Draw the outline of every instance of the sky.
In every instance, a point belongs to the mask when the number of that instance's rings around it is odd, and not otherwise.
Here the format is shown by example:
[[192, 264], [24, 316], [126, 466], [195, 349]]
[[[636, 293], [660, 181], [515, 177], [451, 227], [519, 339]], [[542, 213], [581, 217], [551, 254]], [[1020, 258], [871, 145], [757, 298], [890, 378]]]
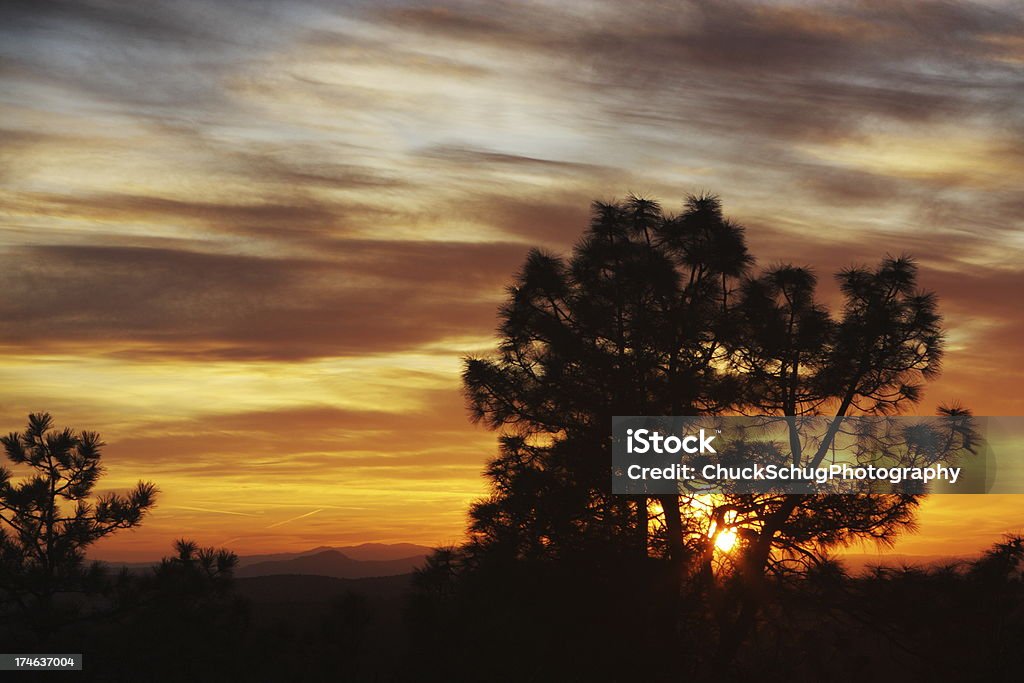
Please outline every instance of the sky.
[[[459, 387], [460, 358], [490, 350], [504, 289], [532, 245], [566, 253], [586, 226], [590, 202], [643, 193], [678, 211], [686, 193], [717, 192], [728, 215], [746, 226], [750, 248], [761, 266], [787, 262], [814, 267], [830, 297], [829, 275], [842, 267], [905, 252], [918, 258], [923, 286], [937, 291], [949, 336], [944, 375], [929, 387], [919, 412], [956, 399], [983, 415], [1023, 415], [1021, 351], [1024, 334], [1024, 19], [1010, 3], [922, 2], [349, 2], [62, 2], [0, 4], [0, 432], [19, 430], [30, 411], [50, 411], [58, 424], [100, 431], [106, 441], [104, 490], [120, 490], [143, 478], [162, 488], [159, 505], [141, 528], [103, 540], [94, 554], [111, 559], [150, 559], [169, 552], [173, 538], [184, 536], [246, 554], [368, 542], [454, 543], [462, 539], [467, 505], [487, 491], [481, 469], [496, 450], [496, 435], [469, 423]], [[969, 553], [1024, 525], [1019, 497], [941, 496], [925, 501], [918, 534], [901, 539], [895, 551], [913, 554]]]

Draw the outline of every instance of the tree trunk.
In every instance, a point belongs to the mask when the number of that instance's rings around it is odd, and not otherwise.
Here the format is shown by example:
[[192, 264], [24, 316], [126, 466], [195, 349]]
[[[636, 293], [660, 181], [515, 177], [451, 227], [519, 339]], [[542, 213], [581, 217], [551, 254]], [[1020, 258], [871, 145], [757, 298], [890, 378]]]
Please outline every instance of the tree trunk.
[[765, 580], [765, 571], [776, 533], [781, 530], [799, 504], [800, 495], [789, 495], [780, 508], [770, 516], [763, 530], [742, 561], [740, 572], [741, 607], [738, 615], [731, 625], [722, 629], [718, 647], [714, 661], [716, 666], [728, 667], [744, 642], [752, 633], [758, 613], [764, 601], [766, 585]]
[[636, 528], [638, 547], [638, 555], [645, 560], [648, 556], [648, 526], [649, 522], [647, 504], [648, 506], [648, 500], [646, 496], [641, 496], [637, 498], [637, 515]]
[[669, 558], [673, 566], [681, 570], [684, 559], [685, 550], [683, 540], [682, 518], [679, 506], [679, 495], [664, 495], [659, 497], [659, 502], [663, 509], [665, 516]]

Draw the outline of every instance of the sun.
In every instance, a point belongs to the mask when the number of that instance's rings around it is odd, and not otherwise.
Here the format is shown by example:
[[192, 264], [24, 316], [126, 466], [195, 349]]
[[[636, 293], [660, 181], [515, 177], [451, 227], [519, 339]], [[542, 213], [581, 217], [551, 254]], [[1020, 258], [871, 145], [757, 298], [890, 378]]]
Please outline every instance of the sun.
[[727, 528], [717, 535], [715, 542], [715, 546], [719, 551], [728, 552], [735, 547], [737, 539], [737, 533], [735, 529]]
[[722, 521], [725, 527], [718, 531], [718, 522], [713, 519], [707, 532], [709, 537], [713, 539], [715, 549], [721, 552], [729, 552], [736, 546], [738, 538], [738, 532], [736, 527], [730, 525], [735, 522], [735, 512], [728, 512]]

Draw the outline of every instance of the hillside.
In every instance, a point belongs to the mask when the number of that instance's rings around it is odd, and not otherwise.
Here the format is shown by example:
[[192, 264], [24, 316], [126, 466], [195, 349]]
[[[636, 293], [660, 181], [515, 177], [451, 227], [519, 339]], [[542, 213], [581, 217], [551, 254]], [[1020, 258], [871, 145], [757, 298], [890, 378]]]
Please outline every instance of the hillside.
[[241, 566], [235, 574], [240, 578], [276, 575], [313, 575], [349, 579], [407, 574], [422, 564], [425, 558], [422, 554], [398, 559], [380, 560], [357, 560], [335, 549], [330, 549], [312, 554], [281, 560], [258, 562]]

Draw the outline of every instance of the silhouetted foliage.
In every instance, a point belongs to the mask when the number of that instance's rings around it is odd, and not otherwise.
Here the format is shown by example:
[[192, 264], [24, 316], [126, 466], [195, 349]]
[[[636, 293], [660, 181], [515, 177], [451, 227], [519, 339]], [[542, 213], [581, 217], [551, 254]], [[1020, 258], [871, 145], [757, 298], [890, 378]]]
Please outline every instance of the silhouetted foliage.
[[8, 460], [17, 468], [28, 472], [28, 476], [14, 484], [11, 469], [0, 467], [0, 607], [13, 611], [41, 636], [49, 634], [82, 608], [81, 600], [55, 605], [55, 597], [72, 593], [87, 594], [99, 592], [103, 586], [103, 571], [97, 564], [85, 566], [85, 549], [96, 541], [119, 530], [137, 526], [155, 503], [157, 488], [151, 483], [141, 482], [127, 494], [107, 493], [93, 500], [92, 492], [103, 471], [100, 461], [103, 443], [97, 433], [54, 428], [51, 416], [46, 413], [30, 414], [26, 431], [0, 437]]
[[[136, 577], [129, 588], [120, 597], [124, 615], [109, 627], [115, 641], [123, 644], [124, 652], [107, 652], [103, 662], [93, 662], [93, 667], [127, 679], [139, 671], [150, 671], [149, 680], [211, 680], [219, 676], [228, 676], [239, 667], [239, 662], [224, 659], [242, 652], [246, 641], [249, 616], [247, 605], [233, 592], [233, 573], [238, 561], [236, 554], [225, 549], [203, 548], [193, 541], [182, 539], [174, 543], [175, 553]], [[157, 668], [151, 662], [160, 662]]]
[[[717, 643], [699, 675], [727, 665], [751, 633], [770, 593], [766, 578], [823, 571], [829, 549], [863, 538], [886, 544], [912, 525], [922, 489], [887, 495], [793, 495], [736, 493], [712, 496], [617, 496], [610, 494], [610, 424], [613, 415], [713, 415], [733, 412], [795, 418], [821, 416], [825, 429], [811, 449], [801, 442], [793, 422], [784, 458], [799, 466], [819, 466], [842, 432], [845, 416], [897, 414], [920, 400], [922, 384], [939, 372], [944, 339], [935, 296], [917, 289], [915, 264], [907, 257], [886, 257], [877, 268], [850, 268], [837, 274], [843, 304], [835, 315], [815, 297], [817, 278], [809, 268], [783, 264], [754, 275], [742, 228], [725, 217], [716, 196], [689, 196], [680, 215], [667, 214], [652, 200], [631, 196], [625, 202], [594, 205], [592, 223], [567, 260], [534, 249], [514, 281], [501, 312], [500, 342], [495, 356], [466, 360], [463, 380], [473, 418], [501, 431], [499, 455], [486, 468], [492, 495], [470, 509], [469, 544], [419, 575], [423, 595], [438, 594], [436, 578], [446, 571], [462, 586], [507, 584], [525, 562], [535, 576], [548, 560], [575, 576], [606, 576], [609, 584], [593, 587], [592, 599], [605, 600], [619, 590], [621, 578], [652, 574], [654, 583], [670, 587], [661, 596], [678, 612], [650, 637], [677, 633], [686, 626], [703, 629], [705, 643]], [[934, 461], [973, 451], [978, 440], [969, 410], [942, 407], [944, 433], [903, 430], [862, 436], [860, 442], [899, 462]], [[728, 555], [715, 551], [717, 537], [726, 531], [739, 539]], [[705, 607], [684, 615], [686, 603]], [[647, 631], [638, 618], [633, 633]], [[653, 570], [643, 564], [663, 559]]]
[[154, 570], [154, 582], [160, 592], [172, 595], [176, 601], [190, 595], [200, 597], [217, 596], [225, 594], [232, 583], [233, 573], [239, 560], [234, 553], [226, 549], [201, 548], [193, 541], [182, 539], [175, 542], [176, 555], [163, 558]]
[[723, 217], [717, 197], [690, 197], [681, 216], [666, 215], [655, 201], [632, 196], [623, 203], [595, 203], [591, 224], [568, 261], [537, 250], [530, 253], [501, 310], [500, 344], [497, 357], [468, 359], [463, 380], [474, 418], [504, 431], [500, 455], [487, 468], [494, 495], [472, 509], [470, 533], [481, 548], [515, 557], [549, 557], [595, 549], [597, 558], [622, 553], [645, 557], [651, 543], [660, 543], [679, 562], [685, 553], [676, 499], [661, 500], [669, 533], [649, 539], [650, 511], [647, 498], [632, 499], [610, 495], [608, 429], [613, 415], [675, 414], [690, 415], [719, 412], [736, 403], [740, 384], [720, 367], [729, 357], [728, 339], [735, 334], [731, 309], [740, 283], [753, 261], [746, 250], [742, 228]]

